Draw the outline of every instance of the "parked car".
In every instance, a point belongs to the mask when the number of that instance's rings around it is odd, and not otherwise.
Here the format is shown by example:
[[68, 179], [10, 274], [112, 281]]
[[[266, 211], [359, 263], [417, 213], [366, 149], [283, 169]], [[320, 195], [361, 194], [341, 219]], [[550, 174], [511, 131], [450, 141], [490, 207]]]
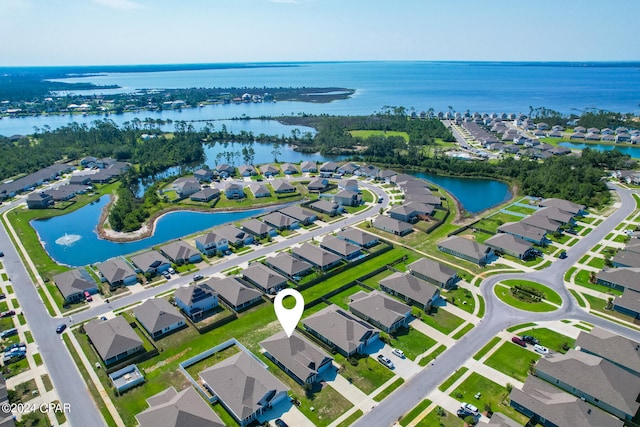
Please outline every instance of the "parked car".
[[88, 291], [84, 291], [84, 296], [86, 301], [88, 302], [92, 302], [93, 300], [92, 296], [91, 295]]
[[468, 411], [472, 413], [472, 415], [476, 415], [480, 413], [479, 412], [478, 408], [473, 405], [469, 403], [465, 403], [463, 402], [460, 409], [462, 409]]
[[405, 355], [403, 351], [397, 348], [393, 348], [391, 353], [401, 358], [405, 358]]
[[565, 232], [569, 234], [576, 235], [577, 235], [577, 234], [576, 230], [569, 228], [570, 229], [566, 229]]
[[176, 274], [175, 270], [171, 267], [169, 267], [167, 271], [168, 273], [172, 275]]
[[566, 251], [564, 251], [560, 253], [559, 258], [562, 259], [566, 259], [567, 257], [567, 255]]
[[4, 255], [4, 254], [1, 250], [0, 252], [0, 257], [3, 257]]
[[523, 335], [522, 338], [526, 343], [533, 345], [539, 344], [539, 342], [535, 337], [527, 335]]
[[0, 295], [0, 300], [6, 299], [6, 295], [3, 293], [1, 294]]
[[4, 318], [14, 316], [16, 314], [14, 310], [8, 310], [10, 311], [1, 312], [0, 314], [0, 318]]
[[547, 355], [549, 352], [549, 350], [545, 347], [541, 345], [537, 344], [535, 344], [534, 347], [534, 351], [543, 355]]
[[395, 366], [391, 360], [383, 355], [378, 355], [377, 360], [382, 364], [385, 366], [390, 369], [394, 369], [396, 367]]
[[0, 333], [0, 338], [4, 339], [5, 338], [19, 334], [16, 328], [12, 328], [10, 329], [5, 330], [1, 332]]
[[172, 277], [171, 276], [169, 272], [167, 271], [163, 271], [165, 272], [162, 272], [163, 277], [168, 280]]
[[199, 274], [195, 274], [193, 277], [194, 282], [195, 281], [202, 280], [203, 278], [203, 276]]
[[513, 336], [511, 340], [512, 342], [523, 347], [526, 347], [526, 342], [521, 338], [517, 336]]
[[56, 333], [59, 334], [61, 334], [66, 329], [67, 325], [65, 324], [59, 324], [56, 329]]
[[278, 418], [278, 419], [275, 420], [275, 425], [278, 427], [288, 427], [288, 423], [287, 425], [283, 420]]
[[477, 415], [463, 408], [459, 408], [456, 413], [458, 417], [463, 419], [468, 417], [469, 416], [474, 417]]
[[13, 350], [15, 348], [25, 347], [26, 349], [26, 345], [24, 343], [20, 342], [19, 343], [15, 343], [8, 346], [4, 349], [4, 352], [9, 352]]

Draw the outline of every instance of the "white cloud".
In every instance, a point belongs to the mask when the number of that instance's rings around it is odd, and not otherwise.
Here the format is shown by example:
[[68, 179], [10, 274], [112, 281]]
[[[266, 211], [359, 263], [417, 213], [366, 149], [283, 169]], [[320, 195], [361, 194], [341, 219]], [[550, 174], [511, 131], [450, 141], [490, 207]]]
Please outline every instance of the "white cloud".
[[144, 9], [144, 6], [132, 0], [92, 0], [96, 3], [109, 8], [120, 10], [125, 10]]

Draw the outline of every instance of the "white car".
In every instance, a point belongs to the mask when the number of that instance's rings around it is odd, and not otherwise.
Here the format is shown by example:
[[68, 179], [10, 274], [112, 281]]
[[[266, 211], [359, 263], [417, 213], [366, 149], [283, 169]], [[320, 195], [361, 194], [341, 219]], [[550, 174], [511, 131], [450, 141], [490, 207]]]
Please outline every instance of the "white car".
[[393, 370], [395, 367], [392, 361], [388, 358], [380, 354], [379, 356], [378, 354], [377, 360], [382, 364], [388, 368]]
[[471, 404], [467, 403], [462, 403], [461, 406], [461, 408], [466, 410], [474, 414], [478, 414], [479, 412], [478, 408]]
[[393, 348], [392, 350], [392, 354], [393, 354], [400, 358], [405, 358], [405, 355], [403, 351], [397, 348]]
[[534, 345], [534, 350], [539, 353], [543, 355], [547, 355], [549, 352], [549, 350], [545, 347], [538, 344]]

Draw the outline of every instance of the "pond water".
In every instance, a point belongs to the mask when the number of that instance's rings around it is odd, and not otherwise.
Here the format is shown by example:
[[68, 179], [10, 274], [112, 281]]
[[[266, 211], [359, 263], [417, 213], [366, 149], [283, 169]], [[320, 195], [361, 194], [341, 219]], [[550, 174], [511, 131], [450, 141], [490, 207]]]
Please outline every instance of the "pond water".
[[582, 150], [588, 148], [599, 151], [611, 151], [615, 149], [634, 158], [640, 158], [640, 146], [622, 146], [603, 144], [592, 144], [568, 142], [560, 142], [559, 145], [566, 148], [573, 149], [578, 149]]

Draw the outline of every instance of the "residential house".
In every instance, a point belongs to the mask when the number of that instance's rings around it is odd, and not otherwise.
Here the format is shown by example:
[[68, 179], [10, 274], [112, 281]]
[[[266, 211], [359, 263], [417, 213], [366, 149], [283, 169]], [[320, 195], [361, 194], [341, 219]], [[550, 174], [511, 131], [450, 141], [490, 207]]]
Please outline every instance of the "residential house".
[[376, 228], [391, 233], [398, 236], [403, 236], [413, 231], [413, 228], [411, 224], [395, 219], [386, 216], [380, 215], [374, 219], [372, 225]]
[[637, 377], [640, 377], [640, 343], [598, 327], [594, 327], [590, 332], [582, 331], [579, 334], [575, 342], [575, 348], [580, 351], [600, 357], [629, 372]]
[[199, 182], [195, 178], [187, 177], [177, 178], [173, 183], [172, 186], [176, 193], [180, 197], [187, 197], [200, 191], [201, 187]]
[[409, 190], [411, 191], [405, 192], [405, 203], [412, 202], [416, 202], [435, 206], [439, 207], [442, 206], [442, 201], [440, 197], [432, 194], [423, 194], [422, 190], [417, 191], [413, 190]]
[[338, 188], [341, 190], [345, 190], [358, 193], [360, 192], [357, 179], [341, 179], [338, 184]]
[[280, 170], [276, 167], [270, 164], [266, 164], [259, 167], [261, 174], [265, 176], [266, 177], [270, 177], [277, 176], [280, 172]]
[[330, 161], [324, 163], [319, 167], [319, 171], [321, 174], [321, 176], [327, 176], [331, 177], [336, 171], [338, 168], [338, 164], [334, 162]]
[[562, 210], [570, 213], [574, 215], [583, 215], [585, 212], [585, 206], [568, 201], [563, 199], [555, 198], [549, 198], [541, 201], [538, 205], [541, 207], [555, 207]]
[[317, 215], [310, 211], [304, 209], [296, 205], [288, 206], [279, 210], [279, 212], [292, 218], [298, 222], [304, 225], [310, 225], [314, 223], [317, 219]]
[[496, 254], [503, 253], [523, 260], [528, 258], [531, 256], [533, 249], [533, 244], [530, 242], [520, 237], [506, 233], [499, 233], [485, 240], [484, 244], [493, 249]]
[[249, 177], [257, 175], [257, 171], [253, 165], [246, 164], [242, 165], [238, 167], [238, 172], [240, 176], [245, 177]]
[[31, 192], [27, 197], [27, 205], [28, 209], [45, 209], [53, 205], [54, 201], [53, 196], [48, 193], [44, 192]]
[[439, 262], [426, 258], [421, 258], [406, 266], [408, 271], [408, 272], [420, 279], [428, 282], [440, 287], [448, 290], [456, 287], [456, 284], [459, 279], [457, 271]]
[[581, 126], [577, 126], [573, 128], [574, 132], [575, 133], [579, 132], [582, 133], [586, 132], [587, 129], [585, 127]]
[[136, 318], [147, 331], [154, 340], [173, 331], [183, 327], [186, 325], [184, 318], [175, 307], [164, 298], [152, 298], [145, 301], [141, 304], [132, 310]]
[[[597, 283], [617, 290], [624, 291], [628, 289], [636, 292], [640, 292], [640, 268], [636, 268], [621, 267], [619, 268], [605, 269], [597, 273], [596, 276]], [[634, 254], [629, 251], [630, 256]]]
[[585, 139], [585, 134], [581, 132], [575, 132], [571, 134], [570, 133], [569, 139]]
[[296, 192], [296, 188], [291, 184], [287, 181], [283, 179], [275, 179], [271, 181], [271, 184], [276, 194], [291, 193], [292, 193]]
[[269, 237], [273, 237], [277, 236], [277, 231], [266, 223], [257, 219], [249, 219], [241, 224], [241, 229], [245, 232], [252, 235], [258, 239], [263, 239]]
[[145, 274], [147, 273], [153, 276], [168, 270], [171, 266], [171, 262], [165, 257], [153, 249], [130, 257], [131, 262], [136, 266], [136, 271]]
[[318, 171], [317, 167], [317, 163], [313, 161], [303, 161], [302, 163], [301, 161], [300, 169], [302, 173], [317, 173]]
[[387, 296], [383, 292], [374, 291], [367, 293], [362, 290], [350, 296], [349, 308], [352, 313], [381, 330], [388, 333], [392, 333], [403, 327], [408, 327], [408, 323], [411, 317], [411, 307], [401, 302]]
[[278, 404], [288, 399], [288, 389], [270, 373], [265, 365], [248, 352], [243, 350], [231, 356], [200, 372], [199, 376], [204, 386], [212, 395], [216, 396], [225, 409], [233, 416], [240, 426], [244, 427], [254, 421], [262, 414]]
[[270, 226], [279, 231], [290, 229], [295, 229], [300, 227], [299, 223], [294, 219], [277, 211], [275, 211], [260, 217], [264, 223]]
[[361, 247], [357, 245], [351, 243], [346, 240], [340, 239], [336, 237], [332, 236], [326, 236], [320, 244], [320, 247], [341, 257], [345, 260], [349, 261], [360, 258], [362, 256]]
[[249, 184], [249, 187], [254, 196], [254, 198], [258, 198], [269, 197], [271, 196], [269, 189], [264, 185], [256, 182], [254, 183]]
[[251, 244], [253, 243], [255, 239], [253, 235], [242, 230], [232, 225], [225, 225], [214, 230], [219, 235], [227, 239], [228, 243], [236, 248]]
[[380, 169], [378, 167], [371, 165], [366, 165], [362, 166], [354, 172], [355, 175], [370, 178], [375, 178], [377, 175]]
[[194, 178], [200, 182], [211, 182], [213, 178], [213, 173], [214, 172], [209, 169], [201, 169], [203, 168], [196, 170], [194, 173]]
[[327, 200], [323, 199], [312, 203], [308, 205], [308, 207], [318, 212], [326, 214], [332, 217], [336, 215], [340, 207], [337, 203]]
[[389, 216], [400, 221], [411, 223], [415, 223], [419, 221], [421, 217], [431, 216], [435, 208], [433, 205], [415, 202], [408, 202], [401, 205], [394, 207], [388, 211]]
[[281, 166], [281, 168], [284, 174], [287, 175], [297, 174], [298, 172], [298, 170], [296, 166], [290, 163], [283, 163]]
[[219, 306], [218, 294], [209, 287], [203, 283], [199, 283], [186, 286], [182, 286], [177, 289], [174, 294], [174, 298], [177, 306], [188, 316], [194, 321], [202, 317], [204, 313]]
[[348, 227], [340, 230], [336, 235], [339, 238], [347, 241], [361, 247], [368, 249], [380, 243], [379, 238], [358, 228]]
[[205, 187], [190, 196], [190, 200], [200, 202], [209, 202], [214, 199], [220, 197], [220, 190], [217, 188]]
[[379, 282], [381, 290], [391, 295], [394, 295], [403, 299], [410, 304], [415, 305], [424, 310], [428, 311], [432, 305], [440, 296], [440, 288], [433, 284], [420, 279], [412, 274], [407, 273], [395, 272]]
[[85, 156], [87, 157], [83, 157], [80, 161], [80, 165], [84, 167], [90, 168], [94, 167], [97, 160], [97, 158], [92, 156]]
[[85, 299], [84, 292], [89, 292], [90, 294], [94, 294], [98, 292], [98, 284], [92, 279], [90, 274], [83, 268], [73, 269], [53, 276], [52, 280], [55, 284], [64, 298], [66, 303], [71, 303], [81, 301]]
[[133, 268], [123, 258], [115, 258], [96, 265], [102, 281], [106, 281], [109, 285], [111, 289], [121, 286], [131, 285], [132, 284], [137, 283], [137, 277]]
[[546, 427], [576, 426], [589, 427], [622, 427], [624, 423], [598, 408], [584, 401], [561, 390], [555, 386], [529, 374], [521, 390], [514, 386], [509, 394], [510, 406], [522, 413], [534, 423]]
[[613, 266], [617, 267], [640, 268], [640, 253], [632, 250], [624, 249], [618, 251], [616, 255], [611, 259]]
[[565, 354], [554, 354], [552, 358], [541, 358], [536, 365], [536, 376], [576, 396], [585, 401], [614, 415], [623, 420], [631, 420], [637, 413], [640, 406], [638, 399], [640, 392], [640, 378], [630, 374], [624, 369], [602, 358], [583, 352], [571, 349]]
[[179, 265], [189, 263], [194, 263], [202, 261], [202, 257], [200, 252], [184, 241], [178, 240], [164, 245], [159, 248], [160, 253], [166, 256], [172, 262]]
[[331, 369], [333, 360], [324, 350], [312, 343], [301, 334], [295, 331], [289, 338], [284, 332], [280, 332], [268, 338], [260, 343], [261, 347], [265, 350], [264, 355], [274, 362], [297, 382], [302, 385], [307, 384], [312, 384], [319, 381], [322, 373]]
[[362, 205], [362, 195], [357, 192], [349, 190], [342, 190], [333, 195], [333, 201], [337, 204], [341, 206], [345, 206], [356, 207]]
[[261, 301], [262, 293], [257, 290], [246, 285], [233, 277], [226, 277], [222, 279], [214, 277], [204, 282], [212, 291], [216, 292], [221, 300], [234, 311], [238, 312], [248, 308]]
[[307, 332], [313, 335], [344, 356], [349, 357], [357, 353], [363, 354], [365, 347], [379, 339], [379, 332], [376, 328], [364, 321], [334, 305], [331, 305], [304, 319], [303, 320], [303, 326]]
[[241, 199], [245, 197], [244, 188], [241, 184], [233, 182], [228, 182], [224, 184], [224, 189], [226, 198], [230, 200], [235, 199]]
[[128, 322], [121, 316], [117, 316], [105, 321], [98, 319], [94, 319], [90, 321], [83, 326], [87, 336], [97, 352], [107, 366], [112, 365], [118, 362], [144, 350], [143, 343], [141, 339]]
[[85, 174], [86, 175], [73, 174], [69, 179], [69, 185], [80, 185], [87, 186], [91, 185], [91, 178], [89, 175]]
[[351, 175], [355, 173], [355, 172], [359, 167], [359, 166], [349, 162], [339, 167], [338, 168], [338, 173], [342, 175]]
[[541, 229], [548, 233], [552, 233], [560, 232], [561, 223], [541, 215], [534, 214], [520, 220], [521, 224], [527, 225]]
[[628, 291], [630, 292], [625, 292], [620, 296], [615, 298], [613, 306], [613, 310], [629, 316], [637, 321], [640, 317], [640, 292]]
[[293, 248], [291, 253], [295, 257], [308, 262], [324, 271], [328, 270], [340, 264], [341, 264], [341, 257], [310, 243], [304, 243], [299, 247]]
[[227, 239], [217, 233], [212, 231], [207, 233], [203, 235], [198, 236], [195, 240], [195, 244], [197, 249], [201, 252], [207, 256], [213, 256], [217, 254], [228, 250], [229, 243]]
[[307, 275], [313, 271], [313, 265], [307, 262], [293, 256], [286, 252], [281, 252], [273, 257], [266, 258], [265, 263], [274, 270], [284, 275], [297, 281], [303, 276]]
[[246, 268], [242, 270], [243, 278], [244, 280], [260, 289], [264, 294], [275, 294], [279, 291], [287, 286], [287, 279], [281, 275], [260, 262], [253, 262]]
[[485, 244], [479, 243], [473, 240], [467, 239], [457, 236], [452, 236], [438, 243], [438, 249], [442, 251], [463, 259], [480, 265], [484, 265], [488, 262], [492, 252], [491, 248]]
[[178, 393], [173, 386], [146, 399], [149, 407], [135, 416], [138, 423], [139, 427], [174, 427], [193, 426], [224, 427], [225, 424], [213, 410], [209, 403], [204, 400], [201, 395], [190, 386]]
[[499, 226], [497, 230], [501, 233], [509, 234], [535, 244], [540, 245], [544, 245], [546, 242], [546, 230], [521, 222], [507, 223]]
[[394, 171], [392, 170], [387, 169], [383, 170], [380, 170], [376, 175], [376, 180], [381, 181], [385, 181], [383, 182], [390, 183], [391, 181], [391, 177], [392, 177], [398, 174]]
[[216, 170], [221, 178], [227, 178], [235, 175], [235, 167], [232, 166], [227, 164], [221, 164], [217, 166], [216, 166], [215, 170]]
[[312, 192], [321, 192], [327, 189], [327, 188], [329, 184], [328, 180], [325, 178], [317, 178], [310, 181], [310, 182], [307, 186], [308, 190]]
[[537, 211], [534, 215], [538, 215], [546, 217], [553, 221], [557, 222], [564, 226], [565, 225], [571, 224], [575, 221], [573, 221], [574, 214], [560, 209], [556, 207], [546, 207]]

